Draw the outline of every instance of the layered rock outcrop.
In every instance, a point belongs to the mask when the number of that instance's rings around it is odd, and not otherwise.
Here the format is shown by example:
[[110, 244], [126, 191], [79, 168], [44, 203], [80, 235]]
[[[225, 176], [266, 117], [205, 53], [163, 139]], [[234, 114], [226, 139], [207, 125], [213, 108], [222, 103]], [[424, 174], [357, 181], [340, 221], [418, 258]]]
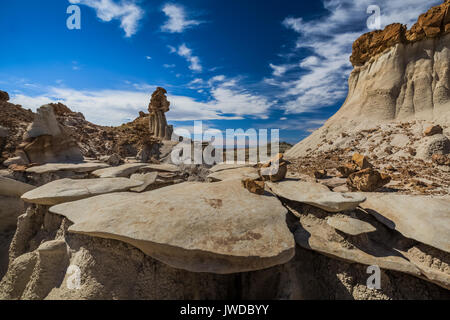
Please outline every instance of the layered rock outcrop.
[[226, 274], [263, 269], [288, 262], [293, 257], [295, 244], [285, 222], [287, 210], [273, 197], [254, 195], [243, 188], [239, 180], [232, 180], [209, 185], [204, 183], [186, 183], [141, 194], [123, 193], [97, 197], [52, 207], [50, 211], [64, 216], [76, 224], [69, 227], [70, 232], [124, 241], [137, 247], [148, 255], [175, 268], [196, 272], [204, 272]]
[[404, 25], [397, 23], [389, 25], [383, 30], [378, 30], [367, 33], [363, 35], [354, 42], [352, 55], [350, 59], [354, 66], [361, 66], [386, 50], [398, 44], [409, 44], [426, 39], [431, 39], [440, 37], [450, 32], [450, 1], [446, 0], [443, 4], [432, 8], [426, 13], [422, 14], [410, 30]]
[[150, 124], [150, 134], [157, 138], [164, 140], [171, 140], [172, 135], [173, 131], [173, 126], [169, 126], [165, 117], [165, 113], [169, 111], [170, 102], [167, 99], [166, 95], [167, 91], [159, 86], [152, 95], [151, 101], [149, 105], [148, 110], [150, 113], [149, 126]]
[[[401, 24], [391, 24], [382, 31], [374, 31], [364, 35], [355, 41], [351, 58], [354, 68], [349, 78], [349, 86], [347, 99], [337, 113], [326, 122], [324, 126], [286, 153], [288, 157], [302, 156], [313, 150], [324, 152], [343, 146], [347, 148], [363, 144], [349, 135], [367, 130], [375, 131], [384, 126], [387, 133], [395, 131], [388, 127], [389, 123], [406, 122], [421, 128], [438, 123], [445, 130], [450, 124], [450, 37], [449, 30], [450, 26], [449, 1], [445, 1], [442, 5], [433, 8], [419, 18], [417, 23], [409, 30]], [[423, 134], [418, 132], [413, 134], [418, 136]]]

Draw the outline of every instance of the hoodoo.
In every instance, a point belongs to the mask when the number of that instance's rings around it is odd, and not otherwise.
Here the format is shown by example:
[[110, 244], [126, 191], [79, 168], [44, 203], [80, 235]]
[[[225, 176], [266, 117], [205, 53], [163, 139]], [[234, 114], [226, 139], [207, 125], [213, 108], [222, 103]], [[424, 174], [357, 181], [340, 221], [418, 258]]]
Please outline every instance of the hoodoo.
[[151, 101], [148, 109], [150, 113], [150, 133], [157, 138], [164, 140], [170, 140], [173, 132], [173, 126], [169, 126], [165, 117], [165, 113], [169, 111], [170, 102], [167, 99], [166, 94], [167, 92], [164, 88], [158, 87], [152, 95]]

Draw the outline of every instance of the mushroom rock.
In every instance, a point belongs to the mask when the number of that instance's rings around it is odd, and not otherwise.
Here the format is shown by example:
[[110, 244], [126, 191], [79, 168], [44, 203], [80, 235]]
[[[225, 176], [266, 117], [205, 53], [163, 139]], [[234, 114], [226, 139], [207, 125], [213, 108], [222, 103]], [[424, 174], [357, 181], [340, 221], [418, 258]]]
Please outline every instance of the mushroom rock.
[[150, 134], [154, 136], [163, 140], [170, 140], [173, 132], [173, 126], [169, 126], [165, 117], [165, 113], [169, 111], [170, 102], [167, 99], [166, 94], [167, 92], [164, 88], [158, 87], [152, 95], [151, 101], [148, 108], [150, 115]]
[[38, 109], [34, 121], [29, 127], [27, 131], [24, 135], [24, 142], [19, 147], [19, 151], [23, 151], [27, 157], [30, 163], [38, 163], [42, 164], [47, 163], [70, 162], [82, 162], [83, 158], [82, 154], [77, 144], [65, 130], [63, 126], [59, 124], [54, 112], [53, 106], [49, 105], [44, 105]]

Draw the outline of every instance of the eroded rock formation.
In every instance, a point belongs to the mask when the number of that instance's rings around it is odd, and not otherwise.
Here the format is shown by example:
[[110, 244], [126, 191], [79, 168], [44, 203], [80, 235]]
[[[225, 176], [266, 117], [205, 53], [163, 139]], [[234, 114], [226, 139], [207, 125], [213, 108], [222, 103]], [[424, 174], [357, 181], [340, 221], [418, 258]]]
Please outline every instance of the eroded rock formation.
[[390, 48], [398, 44], [411, 44], [421, 40], [437, 38], [450, 32], [450, 1], [446, 0], [443, 4], [432, 8], [426, 13], [422, 14], [410, 30], [404, 25], [397, 23], [389, 25], [383, 30], [378, 30], [367, 33], [363, 35], [354, 42], [352, 55], [350, 59], [354, 66], [361, 66], [373, 58]]
[[24, 157], [31, 163], [38, 163], [42, 164], [46, 163], [67, 162], [79, 162], [83, 161], [83, 156], [77, 144], [58, 122], [53, 109], [52, 105], [46, 105], [39, 108], [34, 121], [29, 127], [23, 138], [24, 142], [20, 147]]
[[[422, 134], [409, 129], [422, 131], [431, 125], [440, 125], [446, 131], [450, 124], [450, 33], [450, 16], [449, 11], [450, 1], [446, 0], [442, 5], [433, 8], [419, 18], [417, 23], [409, 30], [401, 24], [388, 25], [384, 30], [367, 33], [355, 41], [351, 58], [354, 68], [349, 78], [348, 97], [338, 112], [326, 122], [324, 126], [287, 152], [288, 158], [307, 154], [309, 149], [319, 152], [327, 152], [338, 147], [344, 149], [363, 145], [356, 135], [361, 134], [374, 136], [376, 132], [385, 132], [383, 138], [388, 139], [390, 133], [398, 132], [403, 137], [409, 133], [410, 142], [398, 137], [396, 142], [403, 147], [413, 148], [405, 152], [413, 154], [417, 148], [416, 158], [423, 158], [423, 153], [418, 152], [421, 147], [419, 141], [413, 141]], [[409, 122], [400, 130], [394, 130], [397, 122]], [[390, 156], [388, 149], [386, 154], [380, 152], [376, 155]], [[380, 144], [380, 140], [374, 144]]]
[[157, 138], [164, 140], [170, 140], [173, 132], [173, 126], [169, 126], [165, 117], [165, 113], [169, 111], [170, 102], [167, 99], [166, 95], [167, 91], [159, 86], [152, 95], [151, 101], [148, 109], [150, 113], [150, 134]]

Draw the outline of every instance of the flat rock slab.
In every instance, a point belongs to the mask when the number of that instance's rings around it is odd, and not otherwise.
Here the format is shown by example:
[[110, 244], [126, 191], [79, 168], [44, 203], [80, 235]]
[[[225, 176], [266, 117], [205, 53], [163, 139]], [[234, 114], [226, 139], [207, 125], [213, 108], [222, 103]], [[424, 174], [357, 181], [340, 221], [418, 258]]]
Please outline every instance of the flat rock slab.
[[275, 197], [269, 195], [261, 196], [253, 194], [243, 188], [240, 181], [226, 181], [212, 184], [202, 183], [184, 183], [144, 193], [121, 193], [104, 195], [83, 200], [51, 207], [49, 211], [66, 217], [74, 223], [68, 230], [71, 232], [122, 241], [137, 247], [146, 254], [175, 268], [196, 272], [227, 274], [264, 269], [288, 262], [295, 255], [295, 241], [286, 224], [287, 211]]
[[137, 193], [143, 192], [150, 186], [156, 183], [158, 176], [158, 172], [150, 172], [152, 173], [142, 174], [134, 174], [129, 178], [132, 180], [141, 181], [143, 184], [137, 187], [131, 188], [130, 190], [134, 192], [139, 192]]
[[101, 178], [99, 179], [89, 179], [83, 180], [63, 179], [54, 181], [24, 194], [21, 198], [26, 202], [43, 205], [54, 205], [83, 199], [103, 194], [125, 191], [143, 184], [142, 181], [133, 180], [125, 178]]
[[246, 167], [253, 167], [254, 165], [243, 163], [220, 163], [222, 164], [218, 164], [209, 169], [212, 172], [218, 172], [226, 170], [235, 169]]
[[215, 172], [207, 176], [207, 180], [211, 182], [224, 181], [234, 180], [251, 179], [259, 179], [260, 177], [256, 168], [248, 167], [241, 167], [243, 168], [232, 169]]
[[319, 252], [328, 256], [352, 263], [358, 263], [366, 265], [376, 265], [383, 269], [393, 270], [418, 276], [422, 276], [420, 270], [406, 259], [399, 253], [392, 249], [383, 245], [372, 242], [365, 245], [354, 246], [346, 241], [344, 237], [340, 236], [336, 231], [323, 220], [310, 216], [302, 216], [295, 232], [295, 240], [301, 247]]
[[129, 164], [125, 164], [120, 166], [115, 167], [111, 167], [94, 171], [92, 174], [97, 177], [102, 178], [110, 178], [123, 177], [127, 177], [145, 167], [149, 165], [148, 164], [140, 163], [133, 163]]
[[328, 225], [329, 225], [335, 229], [350, 235], [355, 236], [372, 232], [376, 231], [376, 228], [371, 224], [364, 221], [347, 216], [341, 215], [335, 215], [328, 218], [327, 221]]
[[319, 183], [315, 183], [292, 180], [288, 180], [277, 183], [268, 182], [267, 185], [272, 191], [272, 192], [281, 197], [289, 200], [308, 204], [332, 213], [356, 209], [360, 203], [364, 202], [366, 198], [362, 195], [357, 193], [338, 193], [332, 192], [325, 186]]
[[25, 183], [4, 177], [0, 176], [0, 196], [13, 197], [15, 197], [20, 198], [23, 194], [36, 188], [36, 187]]
[[429, 196], [403, 195], [398, 195], [374, 193], [366, 193], [367, 201], [360, 206], [373, 215], [382, 223], [392, 229], [396, 230], [406, 237], [410, 238], [447, 252], [450, 252], [450, 200], [441, 198], [433, 198]]
[[170, 164], [152, 164], [150, 165], [146, 165], [143, 169], [147, 170], [147, 171], [166, 172], [175, 173], [180, 172], [180, 168], [178, 166]]
[[26, 170], [27, 173], [40, 174], [52, 173], [60, 171], [68, 171], [80, 173], [93, 172], [93, 171], [110, 167], [108, 164], [103, 163], [89, 162], [84, 163], [78, 163], [74, 164], [66, 163], [51, 163], [39, 166], [31, 167]]

